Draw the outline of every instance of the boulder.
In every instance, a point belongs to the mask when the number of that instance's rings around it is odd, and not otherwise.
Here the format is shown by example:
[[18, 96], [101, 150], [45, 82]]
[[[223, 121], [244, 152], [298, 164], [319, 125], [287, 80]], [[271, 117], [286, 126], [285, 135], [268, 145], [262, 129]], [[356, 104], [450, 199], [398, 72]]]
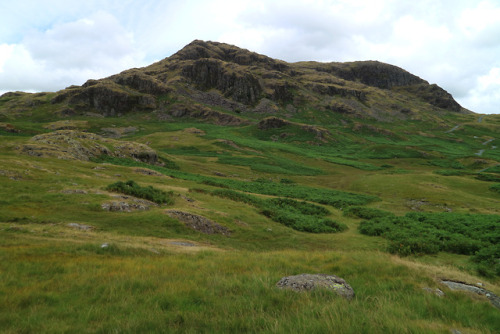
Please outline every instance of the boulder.
[[349, 300], [354, 299], [354, 291], [350, 285], [343, 279], [334, 275], [318, 274], [301, 274], [299, 275], [283, 277], [276, 285], [279, 288], [289, 289], [300, 292], [301, 291], [309, 291], [317, 289], [326, 289], [334, 292], [340, 296]]

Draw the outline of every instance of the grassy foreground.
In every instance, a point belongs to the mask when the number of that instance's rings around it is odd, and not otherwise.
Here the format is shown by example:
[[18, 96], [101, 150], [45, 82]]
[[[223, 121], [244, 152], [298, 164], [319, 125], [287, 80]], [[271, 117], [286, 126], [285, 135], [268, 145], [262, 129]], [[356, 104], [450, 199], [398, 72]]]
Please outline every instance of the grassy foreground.
[[[3, 275], [0, 285], [1, 303], [0, 327], [4, 333], [113, 332], [129, 333], [148, 332], [213, 333], [218, 332], [329, 333], [408, 333], [449, 332], [451, 327], [467, 333], [494, 333], [500, 330], [498, 311], [478, 297], [472, 298], [463, 293], [447, 291], [444, 298], [424, 292], [423, 287], [439, 287], [434, 279], [444, 276], [462, 280], [471, 278], [455, 269], [420, 264], [378, 252], [350, 251], [304, 251], [288, 250], [265, 252], [225, 250], [209, 247], [193, 249], [169, 246], [157, 240], [154, 253], [143, 244], [156, 242], [139, 238], [127, 238], [127, 246], [121, 245], [124, 240], [116, 240], [107, 248], [101, 248], [97, 240], [103, 236], [93, 232], [80, 232], [76, 243], [57, 227], [42, 228], [53, 237], [39, 237], [40, 226], [24, 225], [2, 232], [1, 268]], [[357, 294], [351, 303], [327, 292], [301, 293], [279, 290], [274, 286], [282, 276], [305, 272], [333, 272], [349, 281]]]
[[[254, 126], [224, 127], [198, 123], [163, 123], [142, 121], [137, 132], [123, 139], [150, 145], [166, 164], [162, 167], [119, 158], [86, 161], [39, 157], [19, 153], [19, 149], [35, 134], [46, 132], [43, 121], [13, 120], [20, 133], [0, 133], [0, 332], [5, 333], [432, 333], [449, 333], [453, 328], [463, 333], [500, 333], [500, 313], [484, 296], [452, 291], [439, 284], [442, 279], [485, 284], [485, 288], [500, 296], [499, 275], [481, 276], [472, 260], [472, 252], [453, 254], [439, 249], [427, 255], [417, 251], [404, 258], [388, 253], [393, 238], [360, 234], [358, 229], [363, 220], [403, 217], [410, 212], [455, 216], [499, 217], [498, 192], [489, 190], [498, 183], [498, 150], [488, 149], [480, 159], [473, 154], [483, 147], [480, 130], [491, 136], [497, 128], [483, 120], [485, 129], [466, 128], [447, 135], [441, 128], [425, 136], [406, 134], [406, 140], [396, 141], [379, 136], [352, 139], [349, 128], [342, 139], [319, 145], [285, 141], [308, 133], [287, 137], [282, 141], [268, 140], [274, 133], [259, 132]], [[274, 286], [283, 276], [305, 273], [326, 273], [343, 277], [353, 288], [357, 296], [350, 302], [325, 291], [301, 293], [279, 290]], [[204, 216], [231, 230], [231, 236], [202, 234], [164, 213], [170, 208]], [[103, 204], [128, 200], [122, 192], [106, 187], [129, 180], [135, 194], [160, 203], [145, 210], [118, 212], [104, 210]], [[129, 125], [127, 118], [85, 119], [89, 132], [113, 125]], [[440, 298], [422, 288], [442, 289], [446, 295]], [[92, 226], [89, 230], [79, 229], [81, 225]], [[493, 222], [491, 234], [497, 233]]]

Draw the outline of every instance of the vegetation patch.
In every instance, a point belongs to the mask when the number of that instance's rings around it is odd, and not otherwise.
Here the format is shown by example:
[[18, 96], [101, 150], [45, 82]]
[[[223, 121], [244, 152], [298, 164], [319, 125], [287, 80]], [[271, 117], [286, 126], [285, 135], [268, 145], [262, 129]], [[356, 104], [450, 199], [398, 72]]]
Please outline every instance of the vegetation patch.
[[476, 174], [473, 172], [465, 170], [449, 169], [444, 169], [442, 170], [438, 170], [434, 171], [434, 173], [445, 176], [460, 176], [471, 175]]
[[371, 171], [381, 170], [384, 168], [369, 163], [359, 162], [360, 161], [351, 160], [335, 157], [333, 158], [326, 158], [324, 159], [325, 161], [341, 165], [345, 165], [348, 166], [362, 170]]
[[274, 157], [275, 158], [253, 157], [246, 157], [225, 156], [219, 157], [218, 162], [224, 164], [243, 166], [247, 166], [256, 171], [270, 173], [274, 173], [292, 175], [316, 175], [325, 174], [322, 170], [305, 166], [293, 161], [286, 159]]
[[390, 217], [395, 215], [390, 212], [378, 209], [365, 207], [363, 206], [353, 206], [347, 208], [343, 211], [343, 215], [349, 217], [355, 217], [365, 219], [373, 219], [377, 218]]
[[102, 157], [100, 161], [104, 161], [119, 165], [138, 167], [146, 167], [172, 177], [192, 181], [199, 183], [221, 188], [225, 188], [265, 195], [279, 196], [300, 199], [333, 206], [337, 208], [342, 208], [353, 205], [364, 205], [379, 200], [379, 198], [375, 196], [351, 193], [342, 191], [324, 188], [318, 188], [286, 183], [276, 183], [264, 178], [261, 178], [251, 182], [218, 178], [183, 172], [159, 166], [143, 163], [129, 159]]
[[320, 206], [302, 201], [302, 202], [287, 198], [276, 198], [264, 200], [257, 197], [227, 189], [222, 190], [217, 190], [210, 192], [212, 195], [248, 204], [257, 207], [261, 213], [274, 221], [282, 224], [298, 231], [316, 233], [329, 233], [340, 232], [346, 230], [348, 226], [323, 217], [331, 213], [328, 210]]
[[489, 189], [495, 192], [500, 194], [500, 183], [498, 184], [496, 184], [490, 187]]
[[360, 233], [372, 236], [381, 236], [390, 240], [389, 251], [403, 256], [425, 254], [434, 254], [440, 251], [458, 254], [473, 255], [472, 260], [476, 262], [481, 273], [500, 275], [500, 264], [497, 260], [500, 256], [500, 215], [476, 215], [453, 213], [416, 213], [412, 212], [401, 217], [389, 216], [363, 221], [359, 227]]
[[106, 187], [106, 190], [111, 191], [117, 192], [145, 199], [160, 204], [165, 204], [169, 205], [174, 203], [173, 195], [172, 191], [168, 192], [155, 188], [151, 186], [143, 187], [139, 185], [135, 182], [131, 180], [125, 182], [119, 181], [115, 183], [111, 184]]
[[479, 173], [476, 177], [476, 179], [484, 181], [493, 182], [500, 182], [500, 176], [497, 176], [493, 174], [483, 173]]

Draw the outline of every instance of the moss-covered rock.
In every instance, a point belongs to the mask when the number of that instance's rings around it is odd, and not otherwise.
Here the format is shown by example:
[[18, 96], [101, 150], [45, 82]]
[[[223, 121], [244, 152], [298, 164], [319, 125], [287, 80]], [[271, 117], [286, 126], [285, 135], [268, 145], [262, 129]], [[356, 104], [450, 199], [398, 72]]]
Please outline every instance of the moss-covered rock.
[[53, 157], [61, 159], [74, 160], [82, 160], [86, 161], [104, 155], [125, 158], [131, 158], [135, 160], [150, 163], [157, 163], [158, 159], [157, 153], [152, 149], [146, 145], [134, 142], [120, 141], [102, 137], [96, 134], [73, 130], [60, 130], [49, 133], [37, 135], [30, 139], [30, 141], [19, 148], [21, 152], [32, 156], [47, 157]]

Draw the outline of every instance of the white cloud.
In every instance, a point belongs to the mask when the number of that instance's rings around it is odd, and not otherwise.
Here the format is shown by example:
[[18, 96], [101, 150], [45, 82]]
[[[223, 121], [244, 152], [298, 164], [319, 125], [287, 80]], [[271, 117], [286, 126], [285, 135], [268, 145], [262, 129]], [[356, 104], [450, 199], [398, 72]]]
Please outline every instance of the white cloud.
[[133, 36], [122, 27], [116, 18], [106, 12], [98, 12], [90, 16], [73, 22], [57, 24], [45, 31], [34, 31], [25, 37], [21, 44], [1, 45], [0, 67], [3, 73], [0, 77], [0, 90], [57, 90], [72, 84], [81, 84], [90, 78], [99, 78], [116, 73], [141, 63], [143, 55], [134, 48]]
[[484, 113], [500, 113], [500, 106], [498, 102], [500, 99], [500, 66], [492, 69], [486, 74], [478, 77], [477, 82], [474, 88], [470, 90], [468, 94], [461, 100], [465, 105], [469, 105], [472, 110], [480, 110]]

